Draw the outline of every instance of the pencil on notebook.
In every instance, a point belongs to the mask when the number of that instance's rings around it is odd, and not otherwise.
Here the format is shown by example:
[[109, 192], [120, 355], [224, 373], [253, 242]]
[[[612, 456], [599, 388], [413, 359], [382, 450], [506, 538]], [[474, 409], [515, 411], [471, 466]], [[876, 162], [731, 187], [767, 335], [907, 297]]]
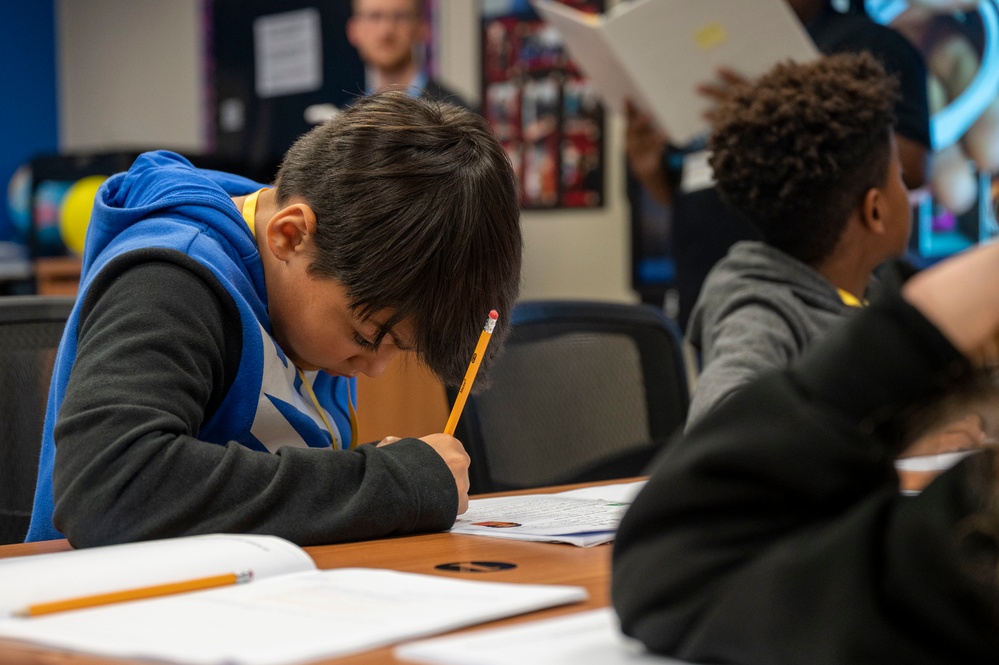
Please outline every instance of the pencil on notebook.
[[252, 579], [252, 571], [248, 570], [236, 573], [229, 573], [169, 583], [83, 596], [56, 601], [34, 604], [14, 612], [15, 617], [35, 617], [65, 611], [96, 607], [116, 603], [150, 598], [248, 582]]
[[470, 391], [482, 359], [498, 318], [497, 310], [491, 310], [473, 353], [470, 363], [458, 392], [444, 431], [448, 435], [453, 435], [465, 404], [469, 391]]

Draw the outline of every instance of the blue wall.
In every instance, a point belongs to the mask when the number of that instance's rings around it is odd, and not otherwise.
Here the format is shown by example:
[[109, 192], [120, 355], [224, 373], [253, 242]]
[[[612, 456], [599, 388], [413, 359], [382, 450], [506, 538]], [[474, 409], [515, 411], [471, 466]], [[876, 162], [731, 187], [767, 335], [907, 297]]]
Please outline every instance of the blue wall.
[[7, 206], [7, 187], [16, 167], [37, 154], [58, 151], [57, 81], [55, 19], [55, 0], [0, 0], [0, 48], [0, 129], [0, 240], [11, 239], [13, 232]]

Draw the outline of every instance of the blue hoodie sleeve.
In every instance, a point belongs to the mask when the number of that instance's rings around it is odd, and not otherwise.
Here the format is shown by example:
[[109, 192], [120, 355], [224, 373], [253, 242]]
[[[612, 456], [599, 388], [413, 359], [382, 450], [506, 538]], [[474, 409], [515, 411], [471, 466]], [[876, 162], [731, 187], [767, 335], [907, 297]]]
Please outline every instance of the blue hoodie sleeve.
[[235, 444], [217, 445], [196, 439], [199, 427], [223, 397], [238, 364], [238, 313], [230, 298], [206, 269], [177, 251], [161, 250], [159, 260], [145, 260], [121, 272], [112, 270], [89, 290], [78, 330], [79, 350], [55, 430], [57, 451], [53, 479], [56, 527], [77, 547], [213, 532], [273, 533], [305, 546], [448, 528], [456, 517], [458, 499], [454, 479], [440, 455], [420, 440], [407, 439], [386, 447], [360, 446], [355, 451], [285, 448], [272, 455]]

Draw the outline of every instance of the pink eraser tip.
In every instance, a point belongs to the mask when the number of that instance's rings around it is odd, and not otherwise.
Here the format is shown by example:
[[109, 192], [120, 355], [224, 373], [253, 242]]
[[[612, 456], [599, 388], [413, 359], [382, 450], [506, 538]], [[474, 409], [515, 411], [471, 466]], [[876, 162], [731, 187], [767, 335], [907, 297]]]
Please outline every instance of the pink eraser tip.
[[498, 312], [495, 310], [491, 310], [489, 313], [489, 318], [494, 320], [498, 319]]

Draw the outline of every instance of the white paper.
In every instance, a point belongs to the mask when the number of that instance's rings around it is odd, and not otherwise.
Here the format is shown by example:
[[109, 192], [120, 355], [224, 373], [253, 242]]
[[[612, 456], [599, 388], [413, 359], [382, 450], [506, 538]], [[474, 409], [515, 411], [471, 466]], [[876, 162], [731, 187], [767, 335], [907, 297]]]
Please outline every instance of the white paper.
[[637, 481], [614, 483], [593, 486], [543, 495], [548, 496], [575, 498], [596, 499], [613, 502], [631, 503], [647, 482], [645, 479]]
[[315, 91], [322, 87], [322, 46], [320, 13], [315, 7], [258, 17], [253, 24], [256, 92], [259, 97], [264, 98]]
[[548, 0], [531, 0], [539, 14], [559, 31], [569, 52], [607, 104], [622, 111], [624, 97], [629, 97], [641, 108], [652, 115], [674, 143], [687, 144], [709, 128], [703, 116], [714, 102], [695, 91], [698, 85], [716, 80], [718, 67], [725, 66], [750, 79], [766, 72], [776, 63], [784, 60], [809, 61], [820, 54], [785, 0], [636, 0], [619, 5], [599, 19]]
[[540, 609], [587, 599], [587, 591], [581, 587], [483, 582], [385, 570], [349, 568], [291, 574], [243, 585], [27, 619], [0, 619], [0, 637], [22, 639], [57, 648], [121, 658], [139, 658], [200, 665], [281, 665], [335, 657]]
[[272, 536], [215, 534], [144, 542], [39, 555], [0, 559], [0, 619], [33, 604], [151, 586], [249, 570], [256, 580], [285, 573], [315, 569], [315, 563], [304, 550], [286, 540]]
[[684, 161], [680, 186], [681, 192], [688, 193], [699, 191], [713, 186], [715, 182], [712, 169], [709, 162], [710, 153], [705, 150], [684, 155]]
[[894, 465], [897, 470], [921, 472], [943, 471], [948, 469], [967, 456], [978, 451], [972, 450], [964, 450], [945, 453], [940, 453], [895, 459]]
[[405, 644], [396, 648], [395, 653], [400, 659], [433, 665], [684, 665], [680, 661], [646, 653], [638, 643], [622, 635], [616, 617], [610, 607], [551, 619], [519, 624], [510, 627], [482, 630], [449, 637], [438, 638]]
[[451, 531], [457, 533], [529, 541], [560, 542], [587, 547], [612, 541], [621, 518], [645, 481], [631, 482], [585, 488], [558, 493], [476, 499], [470, 500], [468, 511], [457, 519]]

